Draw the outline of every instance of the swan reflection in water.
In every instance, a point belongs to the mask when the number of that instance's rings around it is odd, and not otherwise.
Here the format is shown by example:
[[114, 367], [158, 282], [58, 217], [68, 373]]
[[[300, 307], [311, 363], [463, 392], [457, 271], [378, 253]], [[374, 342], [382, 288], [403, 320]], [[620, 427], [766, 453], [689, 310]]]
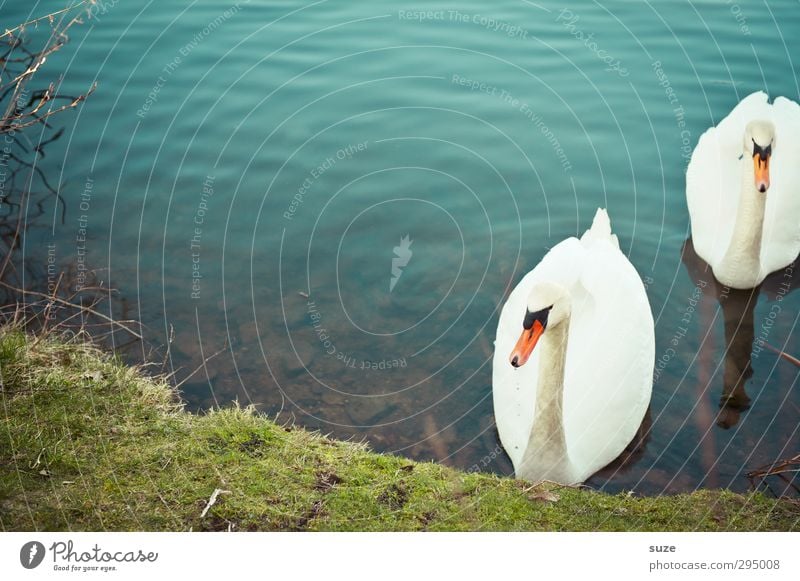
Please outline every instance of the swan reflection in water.
[[[766, 349], [772, 349], [763, 333], [756, 337], [754, 314], [759, 295], [765, 295], [770, 302], [781, 299], [794, 290], [793, 281], [794, 267], [798, 260], [786, 267], [769, 275], [762, 284], [752, 289], [741, 290], [733, 289], [722, 284], [715, 279], [709, 265], [695, 253], [691, 238], [683, 246], [682, 259], [692, 280], [699, 285], [703, 285], [704, 293], [715, 297], [720, 306], [724, 320], [725, 348], [723, 367], [723, 385], [719, 402], [720, 408], [715, 424], [724, 429], [729, 429], [739, 422], [741, 414], [750, 407], [751, 400], [744, 387], [753, 374], [752, 356]], [[778, 314], [773, 309], [764, 321], [763, 329], [768, 329], [774, 319], [771, 313]], [[701, 344], [701, 353], [709, 344], [704, 340]]]

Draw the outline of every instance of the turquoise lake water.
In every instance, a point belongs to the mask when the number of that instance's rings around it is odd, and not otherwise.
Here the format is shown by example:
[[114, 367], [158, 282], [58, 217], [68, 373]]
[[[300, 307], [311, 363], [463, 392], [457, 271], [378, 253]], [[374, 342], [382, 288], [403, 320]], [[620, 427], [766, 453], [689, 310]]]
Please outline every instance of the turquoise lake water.
[[[92, 17], [72, 30], [70, 44], [48, 61], [46, 74], [63, 76], [62, 92], [79, 94], [96, 80], [98, 89], [82, 106], [58, 119], [66, 130], [39, 165], [65, 198], [66, 211], [52, 202], [25, 241], [25, 259], [36, 266], [53, 243], [58, 265], [76, 273], [80, 230], [86, 230], [87, 279], [119, 289], [105, 309], [146, 325], [146, 342], [127, 349], [131, 359], [150, 357], [153, 345], [179, 380], [201, 367], [181, 388], [191, 409], [207, 409], [237, 400], [277, 417], [342, 438], [365, 439], [374, 449], [474, 470], [510, 474], [513, 468], [497, 442], [491, 399], [491, 354], [498, 314], [508, 291], [561, 239], [585, 231], [597, 207], [607, 207], [622, 248], [644, 278], [656, 322], [656, 377], [644, 444], [625, 465], [599, 473], [588, 484], [609, 491], [633, 489], [646, 495], [707, 487], [749, 488], [746, 472], [799, 452], [797, 368], [766, 347], [756, 354], [746, 384], [733, 385], [755, 337], [798, 357], [800, 346], [795, 334], [800, 296], [769, 283], [753, 297], [721, 298], [710, 276], [684, 247], [689, 230], [683, 177], [691, 150], [705, 129], [721, 120], [741, 98], [758, 89], [799, 100], [800, 8], [796, 2], [579, 2], [569, 7], [550, 1], [428, 3], [382, 2], [101, 2]], [[1, 7], [3, 28], [44, 11], [43, 7], [8, 1]], [[725, 321], [740, 329], [726, 359]], [[724, 393], [737, 405], [719, 407]]]

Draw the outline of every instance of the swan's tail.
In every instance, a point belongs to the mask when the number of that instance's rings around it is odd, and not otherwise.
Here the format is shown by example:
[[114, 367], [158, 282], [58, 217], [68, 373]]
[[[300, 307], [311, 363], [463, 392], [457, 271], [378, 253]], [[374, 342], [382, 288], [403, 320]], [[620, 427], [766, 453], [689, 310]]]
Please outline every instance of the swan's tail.
[[612, 234], [611, 228], [610, 219], [606, 210], [602, 208], [598, 208], [591, 227], [582, 235], [581, 240], [584, 244], [591, 245], [598, 241], [607, 241], [612, 243], [614, 247], [619, 248], [618, 240], [616, 235]]

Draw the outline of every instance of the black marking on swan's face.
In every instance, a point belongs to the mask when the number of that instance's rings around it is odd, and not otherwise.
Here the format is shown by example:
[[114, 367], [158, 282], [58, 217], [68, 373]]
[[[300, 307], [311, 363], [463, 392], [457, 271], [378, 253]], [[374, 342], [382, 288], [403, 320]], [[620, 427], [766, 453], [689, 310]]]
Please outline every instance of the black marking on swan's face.
[[753, 157], [758, 155], [761, 161], [766, 161], [772, 153], [772, 143], [771, 143], [765, 147], [760, 146], [753, 138]]
[[533, 326], [535, 321], [539, 321], [543, 328], [546, 328], [549, 314], [553, 307], [553, 305], [550, 306], [535, 312], [532, 312], [526, 308], [526, 313], [523, 325], [524, 329], [531, 329]]

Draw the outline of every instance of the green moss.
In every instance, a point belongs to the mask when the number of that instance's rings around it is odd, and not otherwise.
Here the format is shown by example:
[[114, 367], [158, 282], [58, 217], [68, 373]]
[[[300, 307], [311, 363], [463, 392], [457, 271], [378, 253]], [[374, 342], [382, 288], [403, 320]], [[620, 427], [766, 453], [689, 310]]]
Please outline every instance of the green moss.
[[[0, 328], [0, 528], [7, 530], [572, 530], [796, 530], [800, 522], [800, 509], [792, 502], [711, 490], [669, 497], [637, 498], [627, 495], [611, 496], [582, 489], [542, 485], [482, 474], [468, 474], [431, 463], [416, 463], [403, 458], [373, 453], [364, 445], [334, 441], [298, 428], [282, 427], [249, 410], [235, 407], [199, 416], [184, 412], [168, 384], [124, 365], [86, 343], [74, 340], [34, 339], [14, 329]], [[213, 492], [221, 489], [215, 504], [201, 516]]]

